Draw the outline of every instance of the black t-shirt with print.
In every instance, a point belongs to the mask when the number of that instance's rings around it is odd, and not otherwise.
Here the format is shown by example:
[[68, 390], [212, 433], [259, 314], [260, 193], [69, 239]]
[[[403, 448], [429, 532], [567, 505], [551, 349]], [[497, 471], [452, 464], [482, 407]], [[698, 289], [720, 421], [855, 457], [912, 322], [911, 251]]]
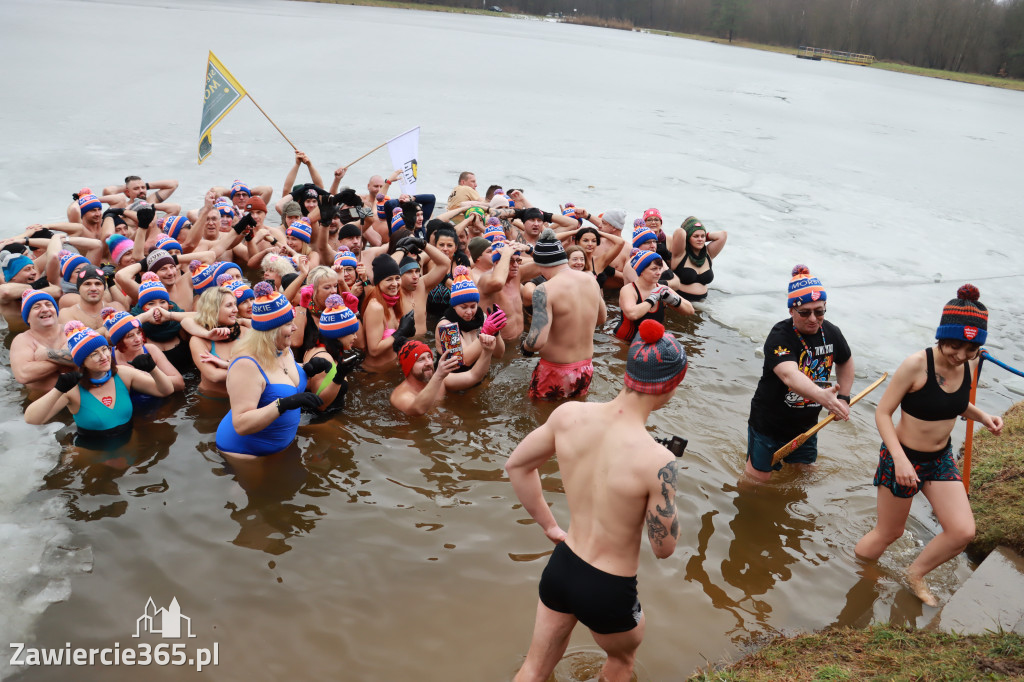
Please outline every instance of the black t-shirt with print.
[[851, 351], [839, 328], [825, 320], [818, 333], [805, 336], [797, 333], [790, 317], [774, 325], [765, 342], [763, 372], [751, 402], [749, 424], [761, 434], [779, 440], [789, 440], [810, 428], [817, 422], [822, 405], [807, 400], [790, 390], [774, 371], [780, 363], [790, 361], [796, 362], [800, 370], [817, 383], [829, 382], [834, 365], [844, 363], [850, 359]]

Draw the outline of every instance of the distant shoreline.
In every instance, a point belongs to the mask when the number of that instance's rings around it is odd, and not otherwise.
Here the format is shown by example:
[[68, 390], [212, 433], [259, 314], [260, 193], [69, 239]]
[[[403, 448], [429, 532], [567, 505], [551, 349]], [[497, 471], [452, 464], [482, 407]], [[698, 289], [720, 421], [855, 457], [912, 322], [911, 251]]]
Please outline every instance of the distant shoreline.
[[[878, 61], [870, 66], [858, 68], [874, 68], [908, 74], [1017, 91], [1024, 91], [1024, 80], [969, 73], [954, 72], [927, 68], [886, 61]], [[440, 5], [411, 3], [398, 0], [301, 0], [306, 2], [405, 9], [439, 12], [482, 15], [513, 18], [523, 16], [532, 16], [538, 19], [545, 18], [538, 15], [510, 14], [499, 13], [484, 9], [463, 8]], [[796, 48], [778, 46], [735, 40], [730, 43], [722, 39], [703, 35], [678, 33], [656, 29], [622, 28], [617, 30], [627, 30], [687, 39], [771, 52], [796, 55]], [[576, 21], [565, 22], [612, 28], [601, 24], [601, 20], [582, 17]]]

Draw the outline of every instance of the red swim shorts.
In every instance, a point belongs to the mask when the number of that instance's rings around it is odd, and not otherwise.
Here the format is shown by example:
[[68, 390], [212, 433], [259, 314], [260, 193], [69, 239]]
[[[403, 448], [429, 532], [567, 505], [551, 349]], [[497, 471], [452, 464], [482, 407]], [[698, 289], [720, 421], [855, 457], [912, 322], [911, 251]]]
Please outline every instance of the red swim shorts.
[[569, 398], [582, 397], [586, 395], [592, 380], [594, 371], [592, 360], [588, 359], [568, 364], [559, 364], [540, 359], [533, 372], [529, 390], [530, 399], [551, 400], [559, 400]]

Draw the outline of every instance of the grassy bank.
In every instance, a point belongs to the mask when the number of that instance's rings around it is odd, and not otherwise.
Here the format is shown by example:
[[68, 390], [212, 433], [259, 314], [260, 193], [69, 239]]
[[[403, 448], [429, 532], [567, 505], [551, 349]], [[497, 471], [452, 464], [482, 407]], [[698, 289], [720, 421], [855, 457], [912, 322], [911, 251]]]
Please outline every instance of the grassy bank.
[[1004, 430], [998, 438], [982, 428], [975, 434], [972, 460], [970, 498], [977, 525], [977, 535], [967, 550], [972, 559], [979, 560], [1000, 545], [1005, 545], [1024, 555], [1024, 512], [1020, 503], [1024, 498], [1024, 402], [1014, 405], [1004, 416]]
[[724, 667], [699, 672], [690, 678], [690, 682], [755, 682], [841, 680], [895, 680], [908, 682], [922, 680], [987, 680], [1020, 679], [1024, 676], [1024, 637], [1011, 633], [993, 633], [977, 636], [964, 636], [878, 625], [865, 629], [839, 628], [802, 636], [777, 640], [738, 662]]
[[[877, 62], [868, 68], [874, 68], [910, 74], [1019, 91], [1024, 91], [1024, 80], [1018, 80], [978, 74], [952, 72], [913, 66], [891, 62]], [[497, 13], [484, 9], [450, 7], [442, 5], [424, 4], [386, 0], [305, 0], [310, 2], [409, 9], [467, 14], [477, 14], [512, 17], [517, 15]], [[650, 33], [723, 44], [764, 51], [795, 55], [797, 50], [793, 48], [762, 44], [738, 40], [727, 43], [722, 39], [702, 35], [678, 33], [651, 29]], [[566, 22], [626, 30], [640, 30], [627, 21], [580, 16], [573, 18], [566, 17]]]

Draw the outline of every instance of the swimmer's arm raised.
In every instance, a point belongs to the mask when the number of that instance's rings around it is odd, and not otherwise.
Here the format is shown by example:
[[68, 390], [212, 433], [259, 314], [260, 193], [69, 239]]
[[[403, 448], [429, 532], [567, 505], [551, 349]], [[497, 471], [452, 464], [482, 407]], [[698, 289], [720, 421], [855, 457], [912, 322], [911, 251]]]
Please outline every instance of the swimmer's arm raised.
[[551, 311], [547, 297], [545, 284], [540, 284], [535, 289], [532, 298], [533, 313], [530, 329], [522, 345], [525, 350], [532, 351], [538, 351], [545, 345], [549, 335]]
[[566, 536], [565, 532], [560, 528], [544, 498], [539, 472], [539, 468], [555, 454], [555, 432], [550, 423], [557, 420], [557, 409], [545, 424], [536, 429], [523, 439], [510, 456], [505, 468], [517, 496], [526, 510], [541, 527], [549, 538], [556, 543], [563, 541]]
[[677, 512], [675, 501], [677, 475], [675, 459], [669, 461], [658, 470], [648, 495], [647, 524], [648, 535], [652, 549], [657, 558], [666, 558], [671, 556], [676, 547], [679, 531]]

